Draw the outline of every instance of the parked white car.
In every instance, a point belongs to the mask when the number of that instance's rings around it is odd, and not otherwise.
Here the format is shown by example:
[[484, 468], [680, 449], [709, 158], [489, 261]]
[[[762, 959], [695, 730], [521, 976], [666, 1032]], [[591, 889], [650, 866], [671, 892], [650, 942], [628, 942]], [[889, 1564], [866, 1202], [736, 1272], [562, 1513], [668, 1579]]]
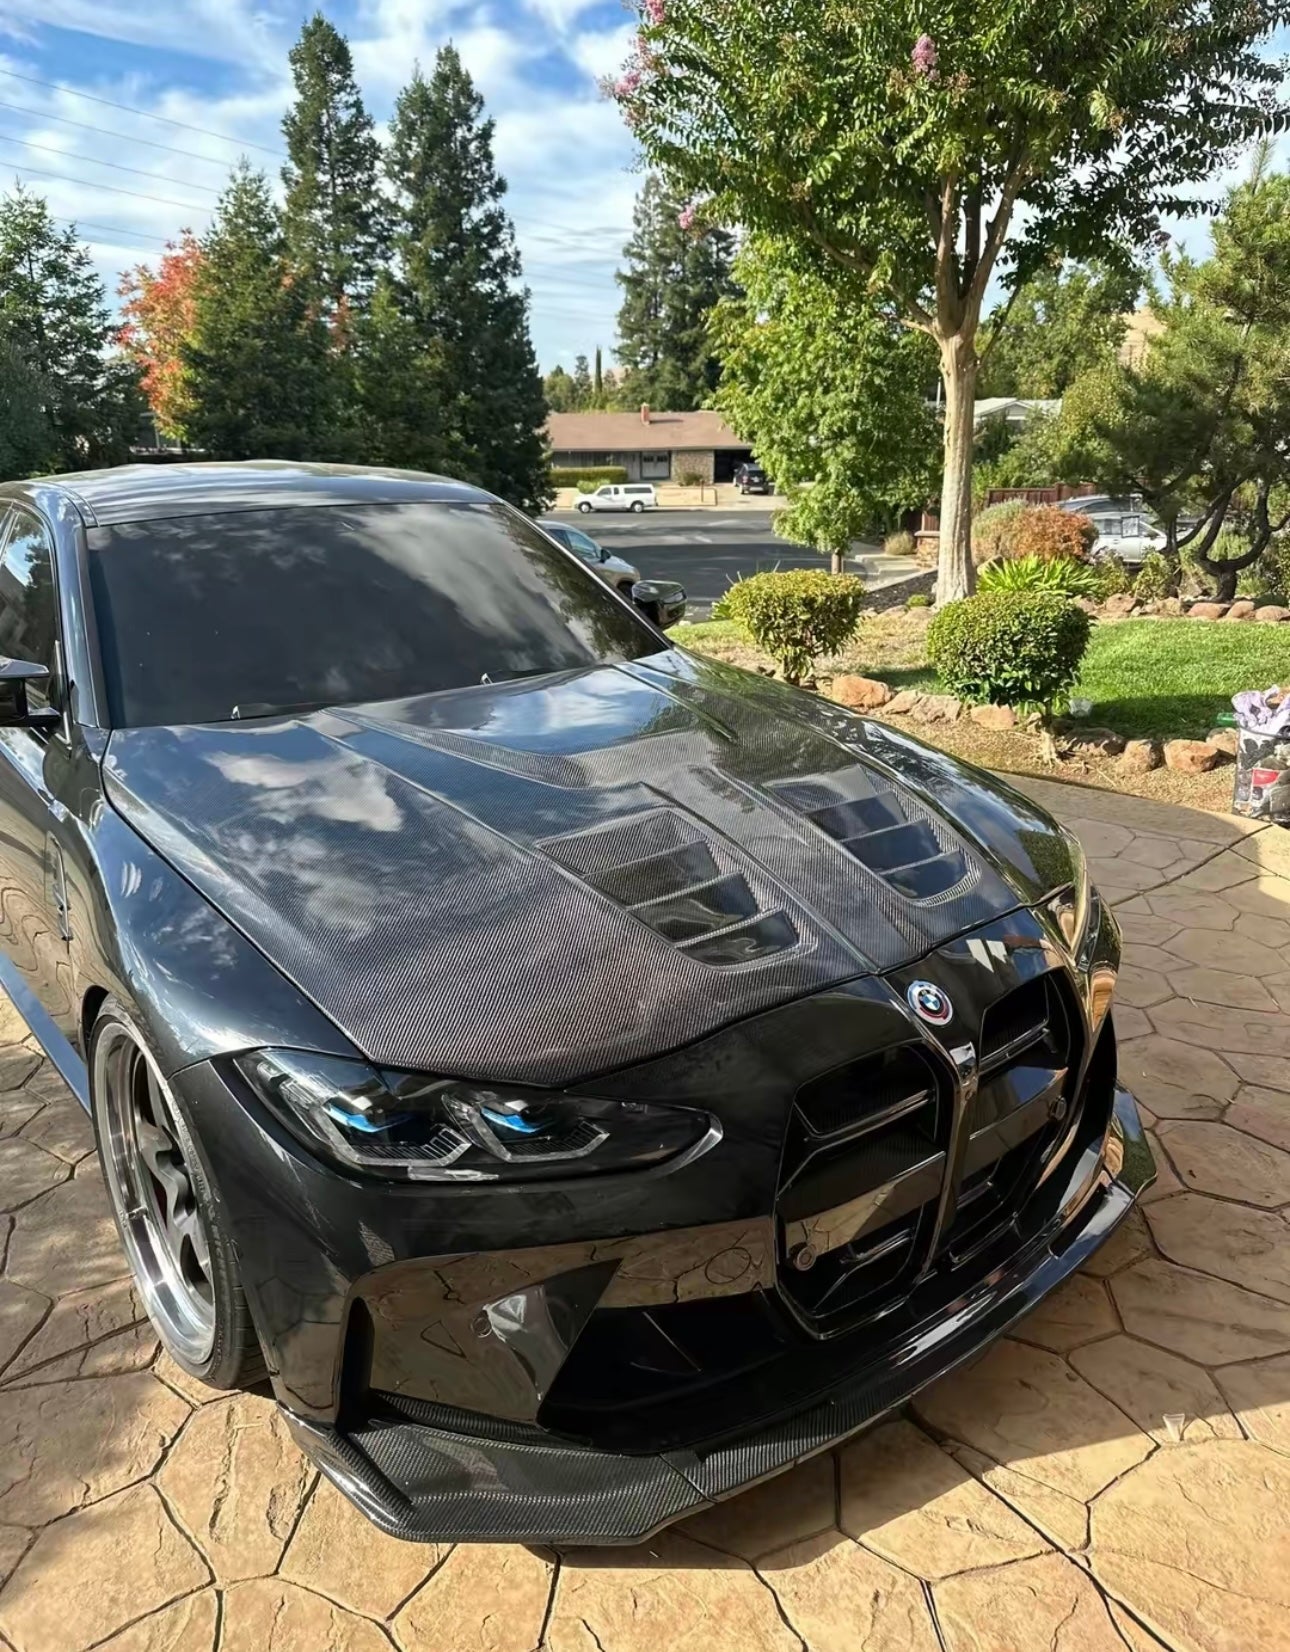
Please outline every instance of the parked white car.
[[591, 494], [580, 498], [577, 503], [577, 508], [580, 512], [603, 511], [626, 511], [639, 512], [657, 507], [658, 503], [656, 491], [653, 485], [648, 483], [627, 483], [621, 484], [603, 485]]
[[1101, 531], [1091, 550], [1092, 557], [1116, 556], [1127, 565], [1141, 564], [1149, 552], [1162, 550], [1167, 542], [1163, 531], [1139, 513], [1098, 523]]

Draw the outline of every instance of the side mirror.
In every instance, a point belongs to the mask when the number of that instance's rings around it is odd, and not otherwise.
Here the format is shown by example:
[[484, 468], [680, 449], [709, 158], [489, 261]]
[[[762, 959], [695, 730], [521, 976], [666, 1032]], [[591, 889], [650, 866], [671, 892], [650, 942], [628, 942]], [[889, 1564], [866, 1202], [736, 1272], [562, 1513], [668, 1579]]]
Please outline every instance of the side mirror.
[[632, 600], [646, 618], [660, 630], [665, 630], [685, 617], [687, 603], [686, 590], [678, 582], [652, 579], [638, 581], [632, 587]]
[[49, 677], [48, 667], [37, 663], [0, 657], [0, 727], [46, 727], [58, 721], [57, 714], [44, 708], [34, 711], [29, 707], [28, 688], [30, 684], [45, 684]]

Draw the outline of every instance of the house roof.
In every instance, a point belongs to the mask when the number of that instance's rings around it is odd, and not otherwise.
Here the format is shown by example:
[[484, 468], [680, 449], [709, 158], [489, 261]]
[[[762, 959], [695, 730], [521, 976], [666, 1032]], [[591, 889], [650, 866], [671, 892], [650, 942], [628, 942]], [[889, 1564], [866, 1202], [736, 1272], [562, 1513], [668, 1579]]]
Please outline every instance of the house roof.
[[554, 451], [658, 451], [747, 447], [718, 414], [712, 411], [674, 412], [651, 410], [647, 424], [639, 411], [559, 413], [549, 414], [546, 429], [548, 439]]
[[1061, 399], [1042, 399], [1007, 397], [979, 398], [974, 405], [974, 422], [979, 424], [985, 419], [1019, 412], [1026, 415], [1034, 411], [1050, 414], [1060, 411]]

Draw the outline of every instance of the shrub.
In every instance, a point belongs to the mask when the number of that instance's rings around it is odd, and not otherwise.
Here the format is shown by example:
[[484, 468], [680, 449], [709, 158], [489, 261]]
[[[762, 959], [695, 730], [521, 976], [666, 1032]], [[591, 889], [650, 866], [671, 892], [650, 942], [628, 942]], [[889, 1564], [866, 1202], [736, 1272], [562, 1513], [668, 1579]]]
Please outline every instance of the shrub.
[[1290, 604], [1290, 536], [1283, 536], [1272, 541], [1257, 562], [1238, 576], [1238, 596], [1258, 599], [1263, 602], [1284, 605]]
[[601, 485], [626, 482], [629, 478], [624, 466], [602, 466], [598, 467], [572, 468], [566, 467], [552, 468], [550, 473], [551, 485], [555, 488], [576, 487], [585, 492], [593, 491]]
[[972, 529], [972, 553], [974, 562], [979, 565], [989, 561], [1014, 555], [1014, 538], [1018, 522], [1027, 508], [1022, 501], [1010, 501], [988, 507], [975, 517]]
[[925, 593], [916, 593], [908, 598], [905, 605], [907, 609], [913, 609], [924, 608], [932, 606], [932, 597]]
[[686, 487], [697, 487], [703, 485], [705, 478], [702, 473], [696, 470], [688, 469], [679, 472], [676, 479], [679, 485]]
[[884, 553], [891, 556], [913, 556], [916, 549], [916, 542], [912, 533], [907, 530], [899, 530], [886, 536], [883, 546]]
[[866, 589], [857, 577], [806, 569], [763, 573], [735, 583], [722, 599], [723, 615], [743, 625], [759, 646], [776, 659], [787, 682], [801, 682], [817, 657], [837, 650], [853, 635]]
[[1126, 594], [1133, 589], [1133, 577], [1123, 560], [1119, 556], [1109, 555], [1098, 559], [1092, 566], [1096, 587], [1094, 594], [1099, 601], [1105, 601], [1109, 596]]
[[1160, 600], [1170, 595], [1174, 580], [1174, 571], [1169, 561], [1159, 551], [1150, 551], [1145, 555], [1132, 585], [1133, 594], [1143, 601]]
[[1092, 627], [1088, 614], [1063, 597], [1046, 592], [998, 590], [951, 603], [937, 613], [928, 630], [928, 658], [951, 693], [970, 702], [1007, 704], [1015, 707], [1048, 709], [1075, 684]]
[[987, 564], [980, 570], [978, 588], [983, 592], [1001, 590], [1017, 591], [1034, 590], [1051, 592], [1068, 598], [1091, 597], [1098, 593], [1098, 575], [1094, 568], [1080, 561], [1064, 558], [1045, 560], [1033, 554], [1011, 560], [999, 560]]
[[1036, 506], [1025, 509], [1017, 522], [1013, 537], [1013, 556], [1034, 556], [1047, 560], [1060, 559], [1085, 560], [1097, 537], [1097, 528], [1089, 517], [1053, 506]]

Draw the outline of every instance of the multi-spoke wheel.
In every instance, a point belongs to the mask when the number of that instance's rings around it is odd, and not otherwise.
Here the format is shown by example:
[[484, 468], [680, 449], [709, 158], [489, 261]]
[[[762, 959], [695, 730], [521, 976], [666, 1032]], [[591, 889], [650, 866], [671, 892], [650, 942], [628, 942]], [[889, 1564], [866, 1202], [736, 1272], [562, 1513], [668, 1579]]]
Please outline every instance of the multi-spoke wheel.
[[119, 1006], [109, 999], [96, 1020], [90, 1043], [90, 1078], [95, 1128], [113, 1212], [135, 1279], [152, 1322], [174, 1359], [192, 1374], [223, 1388], [258, 1376], [258, 1350], [238, 1280], [232, 1245], [222, 1228], [186, 1120], [173, 1093], [133, 1023]]

